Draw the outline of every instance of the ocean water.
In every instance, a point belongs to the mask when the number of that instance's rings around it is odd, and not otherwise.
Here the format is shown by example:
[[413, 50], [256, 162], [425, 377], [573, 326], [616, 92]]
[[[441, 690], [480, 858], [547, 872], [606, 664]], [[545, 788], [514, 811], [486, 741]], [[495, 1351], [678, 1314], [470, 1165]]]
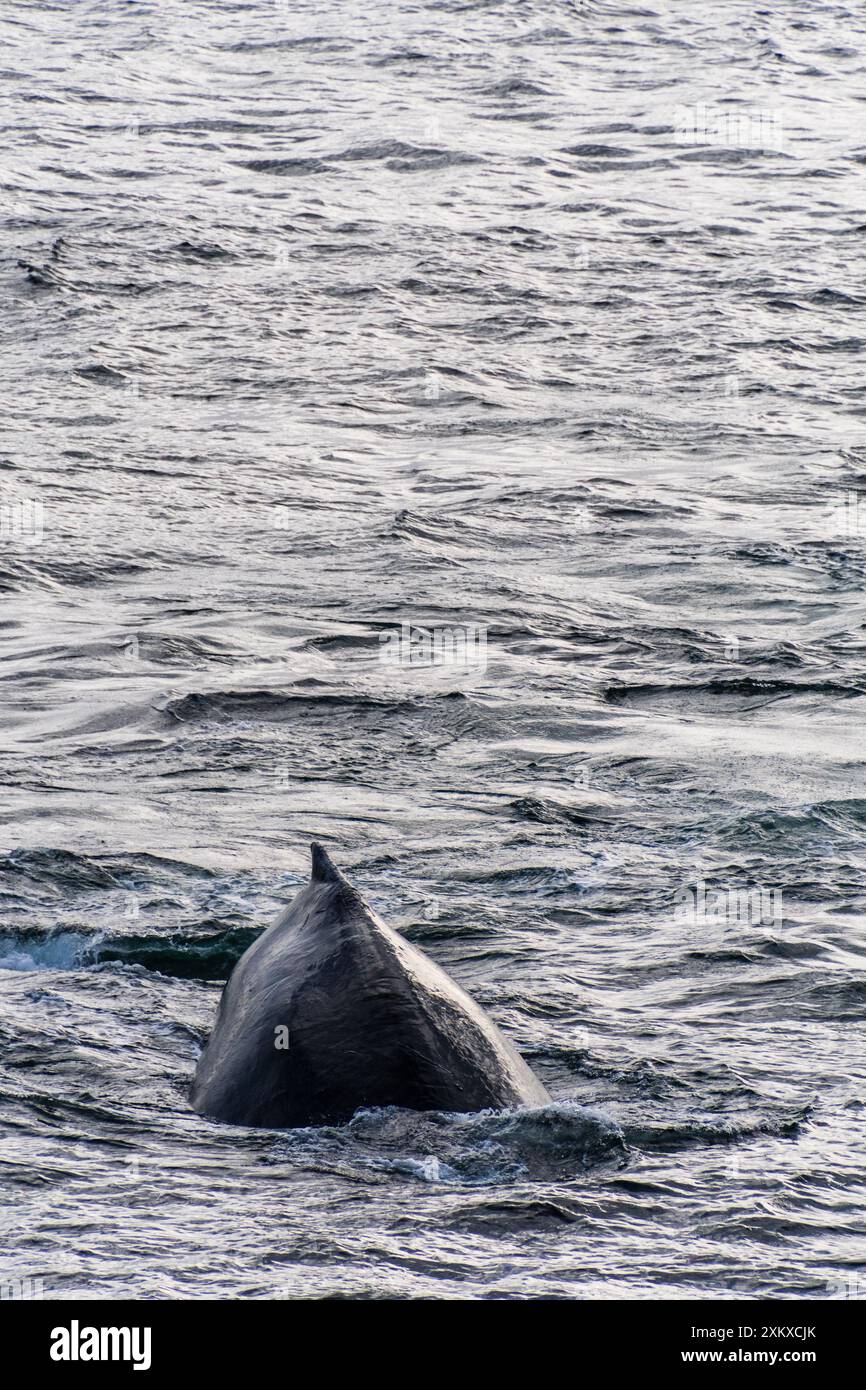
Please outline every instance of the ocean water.
[[[866, 567], [864, 10], [850, 3], [565, 3], [561, 0], [43, 3], [9, 1], [2, 20], [2, 450], [0, 454], [0, 820], [0, 1159], [4, 1280], [41, 1280], [45, 1298], [836, 1298], [866, 1293], [864, 1169]], [[362, 1111], [344, 1128], [283, 1132], [226, 1128], [191, 1113], [186, 1091], [231, 964], [306, 878], [311, 839], [319, 838], [380, 913], [465, 985], [521, 1049], [555, 1098], [545, 1111], [461, 1116]]]

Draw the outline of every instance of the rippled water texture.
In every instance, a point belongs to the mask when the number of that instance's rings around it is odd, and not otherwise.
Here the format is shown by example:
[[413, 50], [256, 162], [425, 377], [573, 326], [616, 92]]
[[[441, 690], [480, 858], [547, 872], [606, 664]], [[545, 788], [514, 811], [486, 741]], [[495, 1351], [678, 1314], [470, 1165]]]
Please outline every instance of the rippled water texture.
[[[864, 10], [819, 0], [635, 5], [498, 0], [482, 3], [14, 3], [2, 19], [2, 395], [0, 1000], [4, 1277], [43, 1278], [46, 1297], [829, 1297], [866, 1278], [863, 1162], [866, 460], [864, 433]], [[320, 838], [381, 914], [465, 985], [521, 1048], [556, 1100], [541, 1113], [459, 1116], [361, 1112], [348, 1127], [284, 1133], [225, 1128], [191, 1113], [185, 1091], [231, 964], [307, 875], [311, 838]], [[486, 664], [389, 665], [383, 642], [404, 624], [486, 628]]]

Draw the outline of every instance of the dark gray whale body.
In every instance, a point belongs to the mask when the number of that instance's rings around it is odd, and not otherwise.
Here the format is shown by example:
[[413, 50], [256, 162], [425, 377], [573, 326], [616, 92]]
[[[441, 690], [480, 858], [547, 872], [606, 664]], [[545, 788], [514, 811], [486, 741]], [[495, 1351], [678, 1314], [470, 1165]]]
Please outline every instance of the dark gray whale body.
[[240, 957], [224, 989], [215, 1026], [199, 1061], [191, 1091], [191, 1103], [199, 1113], [230, 1123], [271, 1128], [344, 1123], [361, 1107], [395, 1106], [418, 1110], [468, 1111], [549, 1104], [549, 1094], [488, 1017], [441, 969], [376, 916], [319, 845], [312, 845], [312, 878], [278, 920]]

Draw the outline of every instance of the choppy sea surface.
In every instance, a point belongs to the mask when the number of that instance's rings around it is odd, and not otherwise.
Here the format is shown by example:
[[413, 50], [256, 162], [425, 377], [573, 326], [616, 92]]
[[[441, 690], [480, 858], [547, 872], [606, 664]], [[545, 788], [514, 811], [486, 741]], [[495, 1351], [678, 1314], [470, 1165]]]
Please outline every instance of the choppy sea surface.
[[[852, 3], [564, 3], [560, 1], [10, 3], [2, 16], [0, 588], [0, 1060], [3, 1280], [42, 1280], [45, 1298], [826, 1298], [866, 1293], [866, 1195], [863, 1166], [866, 861], [866, 438], [864, 434], [866, 14]], [[320, 839], [380, 913], [466, 986], [522, 1050], [555, 1099], [545, 1111], [462, 1116], [363, 1111], [342, 1128], [278, 1132], [227, 1128], [191, 1113], [186, 1091], [231, 964], [306, 878], [312, 838]], [[427, 661], [417, 630], [466, 630], [481, 634], [474, 658]], [[405, 623], [419, 661], [382, 660]]]

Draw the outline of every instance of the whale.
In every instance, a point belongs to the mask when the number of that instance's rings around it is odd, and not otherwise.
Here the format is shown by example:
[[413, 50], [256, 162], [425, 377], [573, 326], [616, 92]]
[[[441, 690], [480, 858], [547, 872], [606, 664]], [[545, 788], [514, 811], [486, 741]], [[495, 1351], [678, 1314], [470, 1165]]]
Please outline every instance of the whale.
[[268, 1128], [314, 1127], [347, 1123], [358, 1110], [393, 1106], [416, 1111], [469, 1112], [550, 1105], [548, 1091], [486, 1013], [429, 957], [382, 921], [318, 843], [313, 843], [311, 879], [276, 920], [239, 958], [224, 988], [214, 1025], [198, 1061], [190, 1092], [191, 1105], [200, 1115], [229, 1124]]

